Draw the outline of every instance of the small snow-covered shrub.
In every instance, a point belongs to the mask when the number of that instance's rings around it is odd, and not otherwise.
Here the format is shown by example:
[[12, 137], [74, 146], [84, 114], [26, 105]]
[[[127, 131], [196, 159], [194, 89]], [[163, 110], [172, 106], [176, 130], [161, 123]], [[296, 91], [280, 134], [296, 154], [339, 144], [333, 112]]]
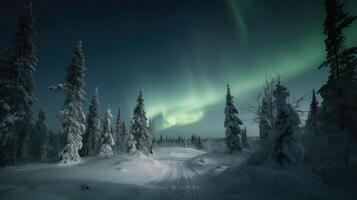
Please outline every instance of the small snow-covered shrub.
[[102, 145], [99, 156], [101, 157], [108, 158], [113, 156], [114, 155], [113, 150], [111, 146], [107, 144], [103, 144], [105, 145]]

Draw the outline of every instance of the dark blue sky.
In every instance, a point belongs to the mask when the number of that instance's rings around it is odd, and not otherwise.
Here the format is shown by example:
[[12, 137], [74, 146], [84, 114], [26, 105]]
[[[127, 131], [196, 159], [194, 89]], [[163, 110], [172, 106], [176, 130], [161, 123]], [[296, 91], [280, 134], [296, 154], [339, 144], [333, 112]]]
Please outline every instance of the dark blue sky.
[[[36, 40], [39, 62], [35, 76], [36, 80], [38, 101], [36, 108], [43, 107], [47, 109], [50, 127], [55, 130], [59, 130], [59, 123], [56, 114], [62, 106], [63, 96], [47, 90], [49, 86], [63, 81], [65, 68], [69, 63], [77, 40], [82, 40], [86, 60], [87, 74], [87, 98], [91, 98], [95, 87], [99, 87], [102, 111], [110, 106], [115, 114], [120, 104], [127, 122], [131, 116], [138, 90], [143, 87], [147, 112], [156, 120], [158, 132], [170, 135], [187, 135], [196, 132], [208, 137], [220, 137], [224, 135], [223, 122], [223, 114], [226, 84], [230, 83], [239, 108], [250, 135], [258, 135], [257, 128], [251, 121], [251, 116], [247, 110], [250, 105], [255, 104], [259, 92], [266, 76], [274, 77], [279, 74], [292, 93], [291, 101], [307, 94], [313, 88], [317, 88], [326, 80], [326, 72], [316, 69], [324, 55], [322, 24], [324, 16], [322, 2], [318, 0], [212, 0], [208, 1], [194, 0], [133, 0], [71, 1], [39, 0], [34, 2], [34, 10], [37, 21], [36, 27], [38, 35]], [[8, 47], [16, 27], [16, 16], [25, 11], [24, 6], [28, 1], [0, 1], [0, 48]], [[357, 29], [355, 24], [348, 31], [348, 44], [357, 44]], [[357, 14], [357, 1], [345, 0], [348, 11]], [[303, 111], [308, 102], [302, 104]], [[88, 104], [83, 109], [87, 111]]]

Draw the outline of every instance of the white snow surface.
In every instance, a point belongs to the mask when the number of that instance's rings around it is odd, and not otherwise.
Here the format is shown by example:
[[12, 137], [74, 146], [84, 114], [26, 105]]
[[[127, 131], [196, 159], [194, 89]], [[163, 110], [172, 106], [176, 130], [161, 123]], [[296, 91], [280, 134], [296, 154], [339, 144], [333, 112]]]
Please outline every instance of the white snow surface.
[[200, 199], [208, 200], [215, 199], [309, 199], [353, 199], [355, 194], [323, 184], [318, 176], [305, 169], [283, 169], [270, 161], [258, 166], [250, 166], [245, 164], [246, 159], [250, 156], [250, 151], [243, 151], [238, 153], [230, 154], [223, 152], [208, 152], [190, 148], [170, 147], [155, 148], [154, 156], [149, 157], [139, 153], [132, 156], [120, 155], [109, 158], [92, 157], [83, 159], [80, 163], [68, 165], [33, 163], [0, 169], [0, 200], [23, 199], [49, 200], [90, 199], [122, 199], [129, 200], [133, 199], [158, 200], [183, 199], [181, 200]]

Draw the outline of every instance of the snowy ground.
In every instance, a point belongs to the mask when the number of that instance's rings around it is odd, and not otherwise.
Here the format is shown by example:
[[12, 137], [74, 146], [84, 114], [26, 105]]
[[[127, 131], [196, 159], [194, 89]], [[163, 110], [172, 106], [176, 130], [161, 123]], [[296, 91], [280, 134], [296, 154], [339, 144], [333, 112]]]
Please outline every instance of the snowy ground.
[[342, 188], [328, 186], [322, 183], [317, 176], [306, 170], [300, 170], [282, 169], [269, 163], [259, 166], [247, 166], [243, 163], [249, 156], [249, 152], [243, 152], [236, 154], [227, 154], [220, 152], [205, 152], [190, 148], [163, 147], [156, 149], [155, 156], [151, 158], [140, 155], [133, 158], [122, 156], [109, 159], [93, 158], [84, 159], [81, 163], [70, 166], [61, 166], [57, 164], [30, 164], [0, 169], [0, 199], [8, 200], [15, 199], [52, 199], [146, 199], [159, 200], [182, 199], [186, 200], [195, 199], [270, 199], [354, 199], [354, 194]]

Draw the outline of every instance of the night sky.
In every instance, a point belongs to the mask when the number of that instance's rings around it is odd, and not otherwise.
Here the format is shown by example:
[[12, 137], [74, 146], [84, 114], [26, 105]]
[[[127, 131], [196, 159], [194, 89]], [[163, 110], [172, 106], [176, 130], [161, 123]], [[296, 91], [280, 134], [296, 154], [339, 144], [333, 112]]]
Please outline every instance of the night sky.
[[[258, 135], [257, 125], [252, 123], [252, 117], [248, 110], [250, 106], [257, 104], [257, 98], [264, 83], [265, 77], [271, 78], [280, 75], [282, 81], [291, 91], [291, 103], [302, 96], [309, 95], [313, 88], [318, 89], [327, 78], [327, 70], [316, 70], [324, 56], [324, 47], [322, 31], [322, 25], [324, 18], [324, 8], [321, 0], [157, 0], [123, 0], [79, 1], [38, 0], [33, 4], [37, 21], [36, 28], [38, 35], [36, 43], [39, 61], [35, 75], [38, 101], [36, 105], [36, 112], [41, 107], [46, 107], [50, 129], [60, 130], [59, 122], [56, 116], [63, 103], [64, 95], [49, 91], [48, 86], [64, 81], [65, 68], [70, 62], [74, 48], [78, 40], [82, 40], [86, 61], [86, 88], [88, 100], [94, 95], [95, 86], [99, 87], [102, 113], [109, 106], [112, 110], [115, 117], [120, 104], [125, 120], [129, 122], [139, 89], [143, 88], [147, 113], [154, 119], [158, 135], [162, 133], [170, 136], [189, 135], [195, 132], [205, 137], [224, 137], [223, 127], [226, 84], [230, 84], [243, 121], [247, 127], [249, 135]], [[16, 25], [16, 16], [25, 11], [24, 6], [28, 1], [0, 0], [0, 49], [9, 47]], [[347, 45], [357, 45], [357, 27], [355, 23], [346, 33], [348, 38]], [[344, 0], [347, 11], [357, 16], [357, 0]], [[301, 105], [301, 110], [306, 110], [310, 100], [309, 96]], [[83, 110], [88, 111], [88, 103]]]

